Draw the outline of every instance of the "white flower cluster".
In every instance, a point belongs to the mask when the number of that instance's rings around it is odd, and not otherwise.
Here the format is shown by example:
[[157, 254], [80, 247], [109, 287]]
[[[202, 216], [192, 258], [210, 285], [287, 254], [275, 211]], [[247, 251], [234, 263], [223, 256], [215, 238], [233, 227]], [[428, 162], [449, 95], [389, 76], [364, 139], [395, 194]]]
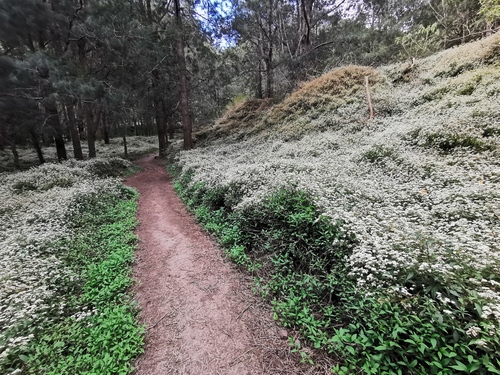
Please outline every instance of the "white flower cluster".
[[[378, 116], [372, 121], [360, 123], [356, 119], [322, 132], [311, 133], [296, 140], [267, 130], [259, 134], [217, 139], [197, 150], [180, 152], [177, 160], [183, 171], [194, 170], [193, 184], [203, 181], [210, 187], [236, 185], [242, 189], [243, 197], [236, 209], [258, 202], [263, 196], [278, 187], [292, 183], [311, 194], [319, 205], [333, 221], [344, 220], [360, 241], [347, 263], [360, 289], [381, 288], [408, 291], [403, 285], [415, 281], [411, 288], [422, 288], [422, 283], [452, 286], [457, 283], [475, 289], [488, 303], [483, 313], [500, 321], [500, 287], [491, 283], [483, 283], [475, 278], [500, 274], [500, 140], [500, 70], [484, 67], [473, 72], [443, 74], [430, 68], [411, 82], [392, 84], [389, 79], [373, 93], [375, 106], [383, 103], [388, 114]], [[420, 100], [429, 91], [435, 90], [435, 86], [447, 88], [441, 96]], [[337, 113], [324, 113], [317, 121], [328, 122], [328, 117], [337, 118]], [[468, 82], [475, 85], [470, 91], [460, 91]], [[432, 86], [425, 85], [432, 78]]]
[[[136, 155], [157, 152], [158, 148], [158, 140], [157, 136], [133, 136], [127, 138], [127, 149], [129, 154]], [[123, 156], [124, 152], [123, 140], [119, 138], [110, 139], [110, 144], [107, 145], [102, 141], [96, 143], [96, 151], [98, 158], [106, 159]], [[18, 147], [19, 158], [22, 165], [38, 165], [38, 160], [35, 150], [31, 147]], [[14, 170], [13, 159], [12, 153], [8, 149], [0, 150], [0, 172]], [[46, 162], [57, 162], [57, 154], [54, 146], [42, 148]], [[68, 143], [65, 147], [69, 158], [73, 157], [73, 145]], [[88, 148], [86, 142], [82, 142], [82, 151], [85, 158], [88, 154]]]
[[0, 265], [0, 328], [0, 366], [13, 348], [25, 346], [33, 336], [28, 334], [23, 334], [22, 326], [33, 326], [50, 318], [50, 311], [64, 311], [64, 303], [53, 298], [58, 281], [77, 277], [55, 256], [54, 246], [57, 240], [70, 237], [72, 233], [68, 226], [68, 217], [78, 212], [78, 204], [87, 196], [108, 192], [118, 194], [118, 179], [101, 179], [73, 163], [62, 164], [49, 164], [20, 173], [12, 174], [0, 174]]

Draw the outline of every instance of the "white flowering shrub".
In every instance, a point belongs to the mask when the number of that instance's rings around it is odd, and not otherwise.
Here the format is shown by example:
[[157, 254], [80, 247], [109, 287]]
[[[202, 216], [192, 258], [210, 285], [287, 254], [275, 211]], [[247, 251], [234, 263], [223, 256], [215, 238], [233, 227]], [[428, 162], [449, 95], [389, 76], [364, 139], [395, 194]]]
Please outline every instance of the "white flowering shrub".
[[[221, 192], [219, 208], [244, 215], [254, 206], [266, 213], [262, 206], [277, 189], [291, 185], [310, 196], [320, 212], [334, 225], [339, 222], [357, 239], [352, 252], [345, 256], [345, 283], [352, 283], [352, 292], [339, 293], [337, 303], [353, 314], [339, 314], [321, 307], [322, 320], [317, 319], [317, 311], [295, 289], [293, 298], [276, 295], [275, 309], [282, 320], [300, 326], [315, 345], [323, 346], [345, 359], [345, 365], [337, 368], [338, 374], [363, 369], [368, 373], [398, 373], [398, 368], [405, 368], [408, 373], [500, 373], [500, 240], [500, 82], [498, 36], [435, 55], [412, 66], [390, 66], [378, 70], [377, 84], [372, 92], [376, 118], [367, 121], [367, 104], [363, 109], [356, 90], [353, 102], [344, 97], [332, 107], [327, 101], [324, 105], [335, 110], [322, 112], [320, 102], [314, 108], [300, 107], [297, 113], [284, 104], [268, 112], [282, 121], [272, 125], [265, 117], [244, 135], [239, 127], [235, 134], [213, 139], [195, 150], [177, 153], [176, 164], [180, 171], [179, 189], [193, 206], [206, 205], [206, 195], [215, 190]], [[300, 272], [302, 289], [310, 288], [317, 295], [330, 276], [309, 277]], [[249, 264], [237, 247], [233, 252], [243, 264]], [[199, 217], [208, 222], [219, 220], [201, 211]], [[298, 284], [298, 279], [285, 278], [288, 286]], [[274, 257], [274, 267], [289, 260]], [[295, 97], [294, 102], [307, 102], [308, 97]], [[344, 322], [340, 330], [331, 327]], [[287, 113], [276, 113], [285, 106]], [[223, 225], [217, 228], [227, 235]], [[406, 322], [397, 319], [401, 314]]]
[[[37, 340], [36, 347], [43, 347], [39, 341], [45, 334], [45, 329], [56, 330], [53, 325], [65, 319], [82, 320], [102, 316], [88, 306], [98, 306], [94, 303], [77, 302], [80, 294], [79, 288], [86, 276], [80, 271], [81, 267], [69, 255], [75, 251], [71, 241], [78, 237], [83, 228], [74, 225], [75, 221], [87, 212], [90, 202], [104, 213], [105, 207], [99, 207], [100, 197], [122, 197], [124, 193], [117, 178], [100, 177], [96, 171], [101, 171], [101, 165], [108, 163], [125, 166], [130, 162], [114, 160], [108, 161], [95, 159], [89, 162], [78, 162], [72, 161], [62, 164], [48, 164], [23, 172], [11, 174], [6, 173], [0, 174], [0, 265], [0, 369], [1, 374], [40, 373], [41, 369], [34, 366], [33, 340]], [[84, 236], [90, 244], [92, 236], [90, 232]], [[60, 356], [57, 361], [64, 361]]]
[[[158, 152], [158, 140], [156, 136], [148, 137], [144, 136], [127, 137], [127, 149], [129, 158], [133, 159], [145, 154]], [[97, 157], [102, 160], [108, 160], [113, 158], [121, 160], [124, 155], [124, 147], [122, 138], [112, 138], [107, 146], [103, 141], [96, 142], [96, 149]], [[28, 169], [29, 167], [38, 165], [37, 155], [33, 147], [29, 146], [18, 147], [20, 163], [23, 169]], [[0, 150], [0, 172], [11, 171], [15, 170], [12, 153], [7, 147], [5, 150]], [[42, 147], [43, 154], [47, 162], [57, 162], [57, 154], [54, 146]], [[73, 147], [70, 141], [66, 145], [67, 156], [71, 159], [73, 158]], [[88, 147], [85, 141], [82, 141], [81, 144], [84, 157], [88, 156]]]

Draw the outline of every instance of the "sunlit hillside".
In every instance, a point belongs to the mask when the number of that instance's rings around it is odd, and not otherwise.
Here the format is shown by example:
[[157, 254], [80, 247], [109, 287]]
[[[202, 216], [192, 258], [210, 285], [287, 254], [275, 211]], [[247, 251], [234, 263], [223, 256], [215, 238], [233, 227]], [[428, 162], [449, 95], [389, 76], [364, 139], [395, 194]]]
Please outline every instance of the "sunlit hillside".
[[[375, 365], [371, 366], [373, 356], [380, 353], [379, 363], [406, 363], [393, 366], [406, 369], [402, 373], [465, 373], [476, 369], [480, 373], [499, 373], [500, 294], [500, 34], [439, 53], [428, 58], [374, 69], [354, 66], [340, 68], [303, 85], [281, 103], [274, 106], [254, 101], [231, 108], [217, 124], [198, 135], [198, 149], [180, 153], [177, 160], [188, 186], [195, 191], [197, 185], [223, 194], [221, 207], [230, 212], [245, 212], [263, 202], [281, 186], [305, 192], [332, 223], [344, 222], [343, 228], [357, 237], [351, 253], [345, 258], [346, 277], [356, 285], [356, 294], [381, 296], [376, 301], [385, 301], [402, 316], [402, 332], [385, 332], [382, 326], [357, 323], [356, 313], [339, 324], [331, 316], [316, 327], [320, 334], [311, 333], [311, 324], [291, 313], [290, 294], [275, 294], [277, 315], [284, 323], [297, 327], [315, 344], [346, 360], [344, 372], [366, 366], [367, 373], [385, 373]], [[429, 332], [422, 322], [404, 323], [405, 316], [423, 315], [430, 321], [439, 322], [441, 330]], [[370, 121], [364, 78], [369, 78], [375, 117]], [[305, 298], [302, 303], [318, 316], [326, 313], [324, 308], [311, 307]], [[379, 314], [377, 318], [365, 316], [366, 322], [391, 319], [394, 315]], [[411, 355], [400, 354], [419, 344], [414, 337], [420, 337], [422, 346]]]

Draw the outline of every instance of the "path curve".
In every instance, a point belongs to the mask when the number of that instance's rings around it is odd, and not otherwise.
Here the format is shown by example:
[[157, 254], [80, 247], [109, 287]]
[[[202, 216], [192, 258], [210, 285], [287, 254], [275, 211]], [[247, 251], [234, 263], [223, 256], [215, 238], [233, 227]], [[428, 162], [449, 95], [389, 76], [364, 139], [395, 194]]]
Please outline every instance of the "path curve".
[[141, 309], [139, 320], [147, 326], [145, 352], [135, 363], [135, 375], [191, 374], [195, 375], [208, 374], [292, 374], [311, 373], [312, 368], [305, 370], [290, 353], [286, 332], [279, 328], [272, 319], [269, 308], [252, 294], [250, 281], [224, 259], [222, 252], [185, 209], [182, 203], [174, 191], [170, 178], [159, 161], [152, 155], [138, 161], [142, 171], [126, 180], [126, 184], [137, 189], [140, 193], [138, 214], [139, 226], [136, 231], [140, 240], [133, 271], [136, 282], [134, 290]]

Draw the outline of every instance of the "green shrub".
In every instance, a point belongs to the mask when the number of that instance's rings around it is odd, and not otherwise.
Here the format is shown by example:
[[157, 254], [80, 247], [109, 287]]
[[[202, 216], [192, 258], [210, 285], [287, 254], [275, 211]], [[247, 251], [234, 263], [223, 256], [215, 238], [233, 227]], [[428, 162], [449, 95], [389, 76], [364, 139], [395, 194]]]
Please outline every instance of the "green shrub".
[[115, 177], [119, 176], [124, 175], [127, 169], [131, 167], [131, 163], [124, 159], [115, 157], [117, 158], [109, 158], [105, 159], [101, 158], [96, 158], [91, 160], [87, 163], [86, 168], [92, 173], [100, 177]]
[[489, 150], [491, 150], [495, 147], [485, 142], [478, 138], [471, 135], [466, 134], [450, 133], [447, 134], [443, 133], [431, 133], [426, 136], [426, 138], [424, 146], [429, 147], [434, 147], [446, 153], [450, 153], [457, 148], [468, 148], [474, 151], [479, 152]]
[[392, 148], [386, 147], [382, 145], [378, 145], [363, 154], [362, 159], [363, 159], [372, 163], [378, 162], [382, 162], [386, 158], [394, 158], [396, 154], [395, 150]]

